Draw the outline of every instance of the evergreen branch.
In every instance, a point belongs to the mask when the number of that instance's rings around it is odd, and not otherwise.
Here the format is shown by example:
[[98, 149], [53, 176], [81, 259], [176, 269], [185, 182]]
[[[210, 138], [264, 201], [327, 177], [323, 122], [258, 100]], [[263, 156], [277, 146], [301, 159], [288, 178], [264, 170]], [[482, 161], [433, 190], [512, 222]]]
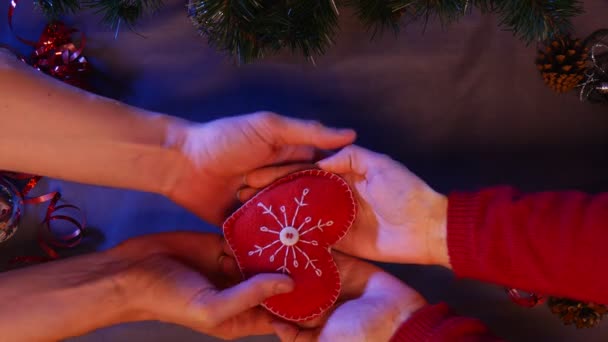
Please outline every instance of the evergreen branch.
[[437, 18], [440, 21], [442, 25], [447, 25], [457, 20], [465, 14], [465, 9], [469, 0], [396, 0], [393, 6], [393, 9], [405, 9], [413, 14], [415, 18], [424, 20], [426, 26], [430, 20]]
[[583, 13], [582, 3], [578, 0], [512, 0], [508, 1], [502, 0], [478, 0], [477, 2], [486, 5], [491, 1], [490, 10], [499, 14], [500, 18], [500, 25], [513, 32], [516, 37], [527, 43], [537, 40], [545, 40], [556, 36], [568, 34], [572, 30], [571, 19], [579, 14]]
[[97, 13], [102, 15], [102, 21], [114, 29], [118, 29], [122, 23], [126, 24], [129, 28], [133, 28], [138, 20], [140, 20], [145, 14], [153, 12], [159, 9], [163, 4], [162, 0], [84, 0], [83, 3], [86, 7], [94, 9]]
[[[310, 57], [324, 54], [332, 44], [338, 25], [338, 10], [334, 0], [190, 0], [188, 5], [190, 18], [201, 34], [206, 36], [210, 44], [238, 58], [239, 62], [246, 63], [284, 49]], [[581, 0], [339, 0], [354, 8], [358, 17], [373, 35], [388, 29], [397, 33], [400, 25], [419, 20], [426, 22], [437, 19], [443, 26], [458, 20], [474, 7], [485, 13], [496, 13], [499, 17], [501, 26], [513, 32], [516, 37], [528, 43], [535, 40], [544, 40], [569, 33], [573, 17], [583, 12]], [[163, 0], [34, 0], [36, 5], [51, 19], [86, 8], [91, 8], [102, 15], [102, 20], [118, 31], [121, 23], [132, 28], [142, 16], [161, 7]]]
[[282, 0], [257, 2], [257, 0], [191, 0], [188, 6], [191, 19], [201, 34], [206, 36], [210, 44], [236, 57], [240, 63], [247, 63], [270, 54], [276, 53], [284, 48], [301, 53], [307, 57], [317, 54], [323, 54], [329, 46], [333, 45], [333, 39], [337, 26], [337, 11], [332, 0]]
[[423, 20], [427, 25], [430, 20], [438, 19], [442, 25], [446, 25], [459, 19], [472, 6], [469, 2], [474, 0], [351, 0], [346, 4], [355, 7], [357, 15], [367, 28], [372, 31], [374, 35], [387, 29], [391, 29], [396, 33], [399, 29], [399, 25], [403, 16], [410, 18], [409, 22]]
[[399, 25], [402, 15], [407, 13], [406, 8], [400, 9], [394, 9], [394, 0], [378, 1], [380, 0], [348, 0], [344, 3], [348, 6], [355, 8], [355, 13], [359, 19], [368, 30], [373, 32], [372, 37], [387, 30], [391, 30], [396, 34], [399, 30]]
[[34, 3], [35, 7], [39, 8], [46, 16], [52, 19], [56, 19], [62, 15], [66, 14], [75, 13], [81, 9], [80, 5], [79, 0], [35, 0]]

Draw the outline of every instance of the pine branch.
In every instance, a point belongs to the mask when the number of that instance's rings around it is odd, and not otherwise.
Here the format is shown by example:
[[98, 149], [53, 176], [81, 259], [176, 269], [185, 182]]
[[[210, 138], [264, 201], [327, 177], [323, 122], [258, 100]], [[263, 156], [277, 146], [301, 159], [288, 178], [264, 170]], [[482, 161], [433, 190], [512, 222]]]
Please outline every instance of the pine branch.
[[192, 21], [202, 34], [206, 36], [210, 44], [236, 57], [240, 63], [247, 63], [270, 54], [276, 53], [284, 48], [308, 57], [325, 53], [326, 49], [333, 44], [333, 37], [337, 28], [337, 10], [332, 0], [280, 0], [270, 1], [244, 0], [191, 0], [189, 4], [189, 13]]
[[129, 29], [134, 27], [137, 21], [141, 19], [144, 15], [158, 10], [163, 4], [162, 0], [84, 0], [83, 3], [86, 7], [94, 9], [97, 13], [102, 15], [102, 22], [117, 30], [123, 22]]
[[404, 9], [412, 13], [417, 20], [424, 20], [425, 25], [431, 20], [438, 19], [442, 25], [447, 25], [457, 20], [465, 14], [465, 10], [468, 6], [469, 0], [396, 0], [393, 6], [393, 10]]
[[[310, 57], [323, 54], [332, 45], [338, 22], [338, 10], [334, 0], [189, 0], [189, 16], [202, 35], [207, 37], [210, 44], [238, 58], [239, 62], [246, 63], [284, 49]], [[509, 30], [518, 38], [528, 43], [537, 40], [545, 40], [557, 35], [567, 34], [571, 29], [571, 18], [583, 12], [581, 0], [343, 0], [347, 6], [354, 7], [359, 18], [375, 35], [389, 29], [396, 33], [400, 25], [415, 21], [439, 21], [443, 26], [458, 20], [474, 7], [485, 13], [496, 13], [500, 18], [500, 25]], [[52, 18], [77, 11], [82, 8], [92, 8], [102, 15], [102, 20], [118, 31], [121, 23], [132, 28], [142, 16], [162, 6], [162, 0], [34, 0], [36, 5], [48, 16]]]
[[483, 9], [498, 13], [500, 17], [500, 25], [513, 32], [516, 37], [527, 43], [537, 40], [545, 40], [556, 36], [568, 34], [572, 30], [571, 19], [576, 16], [583, 13], [582, 3], [578, 0], [476, 0], [476, 3]]
[[390, 29], [397, 33], [403, 16], [407, 16], [410, 20], [408, 22], [423, 20], [427, 25], [429, 21], [438, 20], [442, 25], [446, 25], [457, 20], [464, 15], [466, 11], [472, 7], [471, 0], [350, 0], [347, 4], [354, 7], [358, 16], [365, 26], [375, 34]]
[[35, 0], [34, 3], [35, 7], [39, 8], [46, 16], [52, 19], [56, 19], [63, 15], [68, 14], [75, 13], [81, 9], [80, 5], [79, 0]]
[[392, 30], [395, 34], [399, 32], [399, 24], [403, 15], [407, 12], [405, 8], [396, 10], [394, 8], [394, 0], [388, 0], [384, 1], [376, 0], [346, 0], [345, 5], [355, 8], [355, 13], [359, 19], [368, 30], [373, 32], [372, 37], [387, 30]]

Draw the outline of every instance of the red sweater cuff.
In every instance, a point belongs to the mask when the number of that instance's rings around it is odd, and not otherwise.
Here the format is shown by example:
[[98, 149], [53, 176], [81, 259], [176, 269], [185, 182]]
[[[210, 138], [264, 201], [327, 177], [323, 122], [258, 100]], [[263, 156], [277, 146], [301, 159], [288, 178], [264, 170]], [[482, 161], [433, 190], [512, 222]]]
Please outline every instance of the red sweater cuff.
[[477, 193], [451, 193], [448, 201], [447, 226], [447, 231], [448, 251], [451, 265], [455, 273], [461, 277], [473, 276], [477, 268], [475, 264], [476, 257], [474, 240], [475, 236], [475, 230], [479, 225], [479, 221], [483, 212], [482, 206], [483, 202], [481, 194]]
[[[490, 190], [476, 193], [451, 193], [448, 200], [447, 232], [448, 251], [451, 265], [453, 270], [458, 277], [475, 279], [504, 284], [518, 284], [527, 277], [521, 270], [514, 266], [513, 253], [517, 253], [527, 248], [525, 239], [516, 238], [521, 232], [516, 229], [500, 229], [495, 221], [508, 221], [517, 226], [519, 219], [514, 212], [504, 210], [506, 217], [501, 217], [496, 214], [488, 215], [488, 211], [493, 205], [494, 211], [505, 206], [500, 201], [509, 203], [516, 194], [514, 190], [508, 187], [497, 187]], [[526, 287], [517, 287], [526, 290], [530, 290]], [[503, 280], [500, 276], [507, 278]]]
[[429, 340], [435, 332], [436, 329], [449, 314], [449, 310], [447, 305], [443, 303], [435, 305], [427, 305], [416, 312], [404, 323], [401, 326], [391, 340], [391, 342], [417, 342]]
[[402, 325], [391, 339], [390, 342], [451, 342], [456, 341], [479, 342], [499, 341], [496, 337], [492, 336], [481, 322], [475, 319], [453, 316], [446, 304], [442, 303], [436, 305], [424, 307], [416, 312]]

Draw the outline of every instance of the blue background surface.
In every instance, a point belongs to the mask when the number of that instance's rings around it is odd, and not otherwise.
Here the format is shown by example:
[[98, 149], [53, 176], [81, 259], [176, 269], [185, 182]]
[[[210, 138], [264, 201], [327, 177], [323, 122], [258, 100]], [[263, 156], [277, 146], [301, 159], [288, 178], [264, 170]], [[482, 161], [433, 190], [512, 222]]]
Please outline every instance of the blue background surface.
[[[437, 189], [444, 192], [496, 184], [511, 184], [527, 190], [572, 188], [595, 192], [608, 190], [608, 108], [581, 104], [575, 95], [558, 96], [544, 86], [534, 66], [535, 47], [525, 45], [497, 27], [497, 18], [476, 13], [443, 31], [437, 23], [430, 24], [424, 33], [421, 25], [412, 25], [397, 38], [387, 35], [370, 43], [369, 35], [348, 11], [343, 11], [337, 45], [325, 56], [316, 59], [316, 68], [297, 56], [281, 55], [250, 65], [239, 67], [211, 48], [198, 36], [186, 15], [185, 2], [170, 0], [159, 13], [141, 22], [137, 33], [122, 31], [115, 41], [113, 33], [97, 22], [99, 18], [89, 13], [64, 19], [87, 34], [86, 55], [96, 68], [93, 83], [98, 93], [138, 106], [199, 121], [265, 109], [299, 117], [319, 119], [328, 124], [353, 127], [359, 131], [359, 144], [388, 154], [402, 162]], [[457, 280], [447, 271], [430, 267], [390, 265], [386, 268], [417, 288], [432, 302], [445, 300], [460, 313], [481, 318], [497, 335], [516, 341], [608, 341], [608, 321], [596, 329], [581, 331], [564, 326], [543, 307], [530, 310], [511, 305], [500, 287], [466, 280]], [[93, 230], [87, 241], [70, 254], [108, 248], [130, 237], [148, 233], [176, 230], [211, 231], [215, 229], [165, 199], [155, 195], [47, 180], [36, 191], [61, 190], [66, 199], [84, 209]], [[110, 327], [70, 341], [77, 342], [112, 341], [210, 341], [215, 340], [176, 326], [151, 322]], [[0, 246], [0, 261], [37, 249], [33, 239], [43, 208], [29, 207], [16, 237]], [[585, 0], [587, 13], [575, 22], [578, 35], [585, 36], [603, 25], [608, 27], [608, 3], [604, 0]], [[24, 37], [36, 39], [46, 22], [25, 0], [16, 11], [15, 28]], [[22, 45], [11, 35], [5, 22], [0, 19], [0, 40], [28, 53], [28, 48]], [[0, 6], [0, 18], [6, 18], [7, 6]]]

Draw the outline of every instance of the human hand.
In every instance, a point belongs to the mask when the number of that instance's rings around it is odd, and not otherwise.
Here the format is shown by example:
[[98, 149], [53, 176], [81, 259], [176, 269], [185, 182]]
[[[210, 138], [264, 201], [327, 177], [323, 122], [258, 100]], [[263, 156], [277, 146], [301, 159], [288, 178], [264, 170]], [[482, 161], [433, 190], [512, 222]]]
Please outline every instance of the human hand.
[[146, 320], [156, 320], [183, 325], [203, 333], [223, 338], [234, 338], [247, 335], [267, 334], [272, 332], [270, 315], [258, 305], [268, 297], [293, 290], [293, 281], [282, 274], [262, 274], [236, 285], [241, 278], [234, 259], [225, 255], [229, 250], [219, 235], [192, 233], [164, 233], [133, 238], [110, 250], [55, 261], [0, 273], [0, 302], [11, 304], [0, 306], [0, 328], [4, 341], [38, 342], [62, 340], [115, 324]]
[[[433, 190], [424, 182], [402, 165], [387, 156], [372, 152], [357, 146], [348, 146], [336, 154], [316, 163], [322, 169], [339, 174], [344, 177], [354, 191], [358, 206], [358, 214], [352, 227], [343, 239], [334, 246], [337, 250], [356, 256], [376, 261], [400, 263], [435, 264], [450, 267], [447, 250], [446, 231], [447, 198]], [[299, 164], [259, 169], [246, 175], [248, 187], [242, 190], [240, 200], [246, 201], [262, 188], [279, 178], [303, 166]]]
[[334, 257], [338, 266], [343, 287], [337, 306], [328, 314], [319, 320], [300, 325], [275, 320], [273, 324], [276, 333], [283, 342], [332, 341], [389, 341], [402, 324], [416, 311], [426, 305], [426, 301], [414, 290], [383, 270], [366, 262], [342, 254], [334, 253]]
[[272, 333], [270, 324], [272, 317], [258, 305], [267, 298], [277, 294], [291, 291], [294, 283], [286, 276], [278, 274], [261, 274], [227, 289], [241, 279], [235, 260], [225, 255], [224, 251], [229, 252], [227, 245], [223, 244], [221, 236], [214, 234], [184, 233], [164, 233], [140, 237], [128, 241], [108, 252], [112, 261], [110, 268], [116, 270], [113, 278], [123, 294], [126, 304], [130, 311], [138, 312], [138, 319], [153, 319], [185, 326], [205, 334], [227, 339]]
[[211, 223], [221, 224], [235, 203], [234, 193], [243, 186], [243, 178], [246, 173], [265, 166], [298, 162], [312, 162], [317, 149], [333, 149], [342, 147], [353, 142], [355, 138], [355, 132], [351, 130], [340, 130], [328, 128], [316, 122], [289, 118], [269, 113], [258, 113], [249, 115], [226, 118], [199, 125], [187, 125], [181, 134], [175, 138], [173, 143], [183, 157], [184, 162], [178, 163], [175, 179], [172, 186], [167, 189], [167, 196]]
[[348, 146], [336, 154], [319, 162], [318, 166], [322, 169], [342, 175], [355, 191], [359, 209], [357, 218], [349, 232], [335, 247], [343, 252], [372, 260], [388, 262], [427, 264], [435, 264], [450, 267], [446, 240], [447, 198], [431, 189], [427, 184], [405, 167], [388, 156], [376, 153], [357, 146]]

